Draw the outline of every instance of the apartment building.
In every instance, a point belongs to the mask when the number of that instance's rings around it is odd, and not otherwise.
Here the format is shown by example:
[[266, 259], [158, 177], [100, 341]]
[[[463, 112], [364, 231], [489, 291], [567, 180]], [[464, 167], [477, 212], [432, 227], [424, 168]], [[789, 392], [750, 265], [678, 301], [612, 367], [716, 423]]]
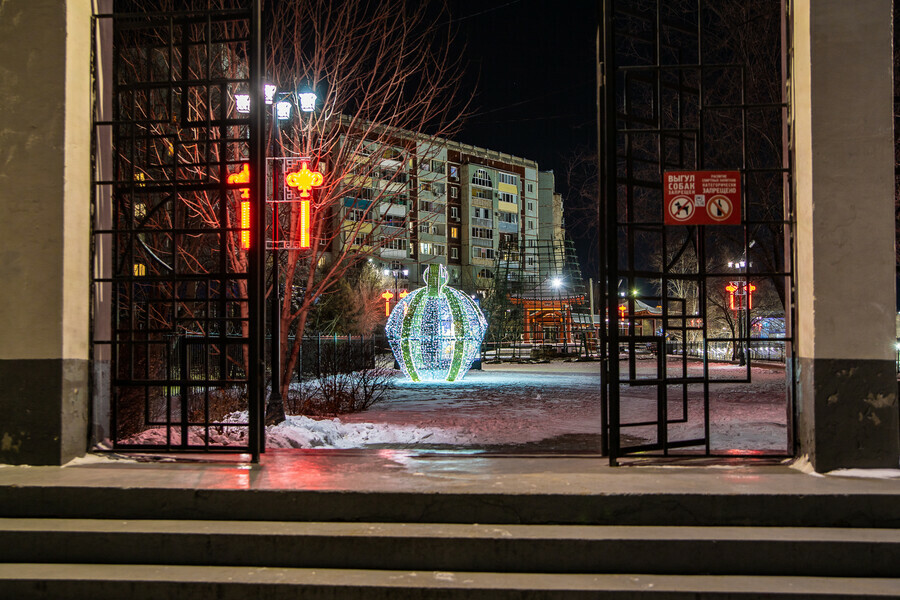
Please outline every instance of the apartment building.
[[502, 247], [516, 247], [524, 254], [520, 264], [523, 280], [538, 275], [537, 239], [563, 239], [562, 198], [555, 192], [553, 172], [541, 173], [535, 161], [443, 139], [408, 134], [399, 136], [388, 147], [348, 140], [359, 152], [359, 163], [366, 166], [351, 176], [347, 187], [355, 189], [342, 203], [336, 222], [345, 235], [336, 236], [333, 251], [341, 251], [348, 243], [355, 249], [371, 253], [376, 267], [387, 272], [398, 288], [411, 290], [424, 285], [423, 271], [431, 264], [445, 264], [450, 274], [450, 284], [472, 294], [483, 294], [492, 287], [499, 252]]

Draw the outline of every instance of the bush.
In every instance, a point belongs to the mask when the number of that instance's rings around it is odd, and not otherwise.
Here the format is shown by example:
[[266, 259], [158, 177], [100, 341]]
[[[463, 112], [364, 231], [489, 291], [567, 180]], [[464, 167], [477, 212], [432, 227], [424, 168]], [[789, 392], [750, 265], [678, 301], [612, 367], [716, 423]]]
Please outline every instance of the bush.
[[375, 357], [374, 367], [351, 371], [343, 363], [346, 359], [339, 355], [332, 355], [331, 359], [323, 361], [320, 374], [316, 377], [304, 383], [297, 389], [292, 389], [286, 402], [286, 409], [289, 414], [312, 416], [333, 416], [363, 411], [385, 399], [393, 388], [396, 371], [392, 370], [393, 356], [381, 354]]

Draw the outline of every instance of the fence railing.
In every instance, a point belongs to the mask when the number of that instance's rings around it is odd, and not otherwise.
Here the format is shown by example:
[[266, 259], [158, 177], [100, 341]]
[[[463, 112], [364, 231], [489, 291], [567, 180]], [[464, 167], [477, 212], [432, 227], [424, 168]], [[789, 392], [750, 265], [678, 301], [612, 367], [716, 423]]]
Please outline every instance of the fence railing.
[[[706, 346], [709, 360], [724, 361], [736, 360], [742, 349], [753, 360], [761, 360], [777, 362], [785, 362], [786, 346], [784, 341], [761, 339], [754, 339], [742, 348], [729, 341], [708, 342]], [[666, 353], [672, 355], [680, 355], [685, 354], [692, 357], [702, 359], [704, 355], [704, 344], [700, 342], [684, 343], [677, 340], [666, 341]]]
[[[385, 335], [320, 335], [304, 336], [295, 373], [298, 378], [318, 377], [325, 373], [351, 372], [375, 367], [377, 356], [391, 353], [389, 344]], [[288, 347], [292, 348], [296, 338], [290, 337], [288, 341]], [[272, 344], [267, 341], [267, 349]]]

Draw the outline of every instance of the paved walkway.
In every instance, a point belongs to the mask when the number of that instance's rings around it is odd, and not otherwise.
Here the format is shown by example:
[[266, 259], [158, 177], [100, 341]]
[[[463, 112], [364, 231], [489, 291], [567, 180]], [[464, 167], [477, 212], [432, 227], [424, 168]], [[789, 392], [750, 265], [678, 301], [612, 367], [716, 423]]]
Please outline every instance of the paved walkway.
[[391, 492], [502, 492], [516, 494], [545, 493], [670, 493], [681, 492], [799, 494], [871, 493], [900, 495], [900, 471], [854, 471], [847, 474], [835, 473], [826, 476], [807, 474], [783, 464], [748, 461], [683, 460], [665, 464], [636, 461], [617, 468], [609, 467], [602, 456], [510, 456], [461, 451], [435, 452], [385, 449], [381, 450], [272, 450], [264, 454], [259, 464], [250, 464], [248, 455], [146, 455], [136, 460], [125, 455], [91, 455], [62, 467], [30, 467], [0, 466], [0, 486], [64, 486], [255, 490], [311, 490]]

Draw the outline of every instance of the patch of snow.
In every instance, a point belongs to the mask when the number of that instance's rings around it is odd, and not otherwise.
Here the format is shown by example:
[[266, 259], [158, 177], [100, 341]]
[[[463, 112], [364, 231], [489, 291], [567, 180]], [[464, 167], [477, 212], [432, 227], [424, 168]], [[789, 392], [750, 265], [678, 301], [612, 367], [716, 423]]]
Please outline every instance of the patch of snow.
[[266, 446], [273, 448], [356, 448], [375, 445], [412, 446], [425, 443], [430, 444], [452, 444], [465, 442], [465, 434], [455, 429], [424, 427], [414, 425], [400, 426], [383, 423], [362, 422], [344, 423], [340, 418], [328, 419], [315, 419], [303, 416], [288, 416], [282, 424], [266, 427]]
[[879, 468], [867, 469], [858, 468], [846, 469], [837, 469], [822, 473], [816, 472], [807, 455], [803, 455], [791, 463], [790, 467], [803, 473], [817, 477], [841, 477], [854, 478], [877, 479], [900, 479], [900, 469]]
[[[528, 445], [560, 451], [599, 451], [601, 380], [599, 362], [485, 363], [483, 371], [470, 371], [458, 382], [412, 382], [398, 375], [387, 399], [364, 412], [330, 418], [288, 417], [284, 423], [267, 428], [267, 446], [275, 448], [343, 448], [456, 446], [460, 449], [489, 446]], [[717, 383], [710, 385], [710, 440], [713, 451], [787, 451], [787, 432], [784, 370], [753, 368], [753, 383]], [[678, 420], [687, 407], [687, 418], [669, 425], [669, 440], [696, 439], [703, 435], [702, 385], [691, 384], [685, 399], [680, 385], [669, 386], [668, 418]], [[657, 419], [656, 385], [620, 388], [622, 422], [645, 422]], [[210, 445], [246, 444], [247, 427], [210, 427]], [[166, 428], [156, 426], [130, 438], [129, 443], [166, 445]], [[628, 443], [647, 443], [655, 440], [656, 426], [623, 427]], [[746, 376], [746, 369], [731, 365], [711, 365], [709, 374], [720, 379], [735, 379]], [[191, 445], [204, 445], [205, 428], [191, 426], [189, 433]], [[223, 420], [227, 423], [247, 424], [247, 412], [238, 412]], [[656, 363], [639, 366], [638, 377], [654, 377]], [[682, 363], [677, 358], [666, 365], [671, 374], [681, 373]], [[171, 444], [180, 444], [180, 428], [172, 427]], [[697, 364], [688, 363], [689, 375], [693, 375]]]
[[830, 476], [856, 478], [881, 479], [900, 479], [900, 469], [888, 469], [884, 468], [880, 469], [877, 468], [869, 469], [851, 468], [853, 469], [838, 469], [826, 472], [825, 475]]
[[112, 462], [123, 462], [138, 463], [134, 459], [125, 457], [121, 455], [95, 454], [89, 453], [81, 457], [77, 457], [62, 465], [62, 468], [78, 466], [102, 464], [108, 464]]
[[817, 477], [824, 477], [824, 475], [816, 472], [813, 466], [809, 460], [808, 455], [804, 454], [792, 462], [789, 467], [800, 472]]

